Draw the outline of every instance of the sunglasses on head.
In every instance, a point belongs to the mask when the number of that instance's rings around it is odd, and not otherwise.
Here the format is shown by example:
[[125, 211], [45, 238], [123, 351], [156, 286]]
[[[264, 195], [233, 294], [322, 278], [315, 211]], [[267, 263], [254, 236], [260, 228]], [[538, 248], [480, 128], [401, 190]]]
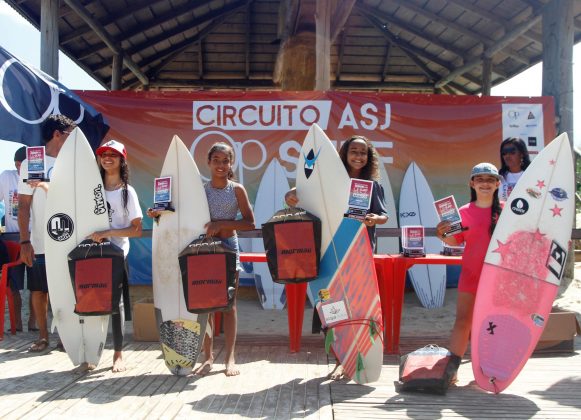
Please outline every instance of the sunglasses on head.
[[515, 147], [505, 147], [507, 148], [503, 148], [503, 150], [501, 152], [502, 155], [511, 154], [515, 154], [517, 152], [517, 148]]

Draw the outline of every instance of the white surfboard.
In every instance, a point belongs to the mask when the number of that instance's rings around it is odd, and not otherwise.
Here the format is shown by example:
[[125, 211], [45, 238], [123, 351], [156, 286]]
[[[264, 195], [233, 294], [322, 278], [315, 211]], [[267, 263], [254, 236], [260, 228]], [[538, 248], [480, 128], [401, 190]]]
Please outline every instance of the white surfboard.
[[[412, 161], [405, 174], [400, 193], [399, 210], [400, 227], [419, 225], [428, 228], [436, 227], [439, 221], [435, 208], [433, 204], [434, 200], [433, 195], [424, 175], [416, 164]], [[427, 308], [435, 308], [443, 306], [446, 286], [446, 267], [442, 265], [414, 265], [409, 271], [411, 282], [422, 305]], [[443, 249], [442, 243], [437, 237], [425, 236], [425, 253], [439, 254]]]
[[346, 375], [359, 383], [375, 382], [379, 377], [383, 360], [382, 319], [377, 280], [373, 262], [373, 256], [366, 228], [360, 221], [343, 218], [347, 208], [350, 189], [350, 179], [337, 151], [325, 134], [317, 125], [313, 123], [303, 143], [297, 167], [297, 196], [301, 207], [320, 218], [322, 227], [321, 248], [321, 260], [319, 277], [308, 284], [317, 305], [317, 309], [323, 327], [327, 327], [326, 343], [332, 347], [335, 355], [339, 358]]
[[479, 282], [474, 307], [471, 338], [471, 353], [473, 373], [479, 387], [497, 394], [507, 388], [521, 371], [534, 350], [546, 324], [565, 269], [575, 213], [575, 174], [572, 154], [567, 134], [563, 133], [545, 147], [526, 170], [513, 190], [502, 211], [489, 244]]
[[45, 253], [48, 288], [53, 315], [53, 327], [56, 326], [61, 340], [69, 358], [75, 366], [85, 362], [98, 366], [107, 335], [109, 316], [92, 316], [82, 317], [74, 313], [75, 297], [68, 266], [67, 255], [92, 232], [109, 229], [109, 222], [106, 208], [101, 208], [105, 193], [101, 176], [92, 150], [86, 138], [80, 129], [76, 128], [71, 133], [60, 151], [52, 172], [50, 186], [45, 207]]
[[204, 225], [210, 221], [208, 203], [199, 171], [190, 153], [178, 136], [174, 136], [168, 149], [161, 173], [163, 177], [170, 176], [172, 180], [171, 200], [176, 212], [166, 212], [160, 218], [158, 223], [154, 223], [152, 237], [152, 261], [154, 305], [160, 330], [160, 339], [166, 365], [171, 372], [177, 375], [185, 375], [190, 373], [195, 364], [200, 351], [207, 324], [208, 315], [198, 315], [187, 312], [178, 258], [179, 253], [193, 240], [205, 232]]
[[[269, 164], [263, 176], [258, 189], [254, 206], [254, 213], [256, 226], [259, 227], [270, 219], [274, 213], [284, 207], [284, 197], [290, 188], [284, 169], [275, 157]], [[282, 310], [286, 303], [286, 299], [285, 288], [283, 284], [273, 282], [267, 263], [254, 263], [254, 274], [256, 286], [259, 298], [264, 309], [271, 309]], [[252, 248], [253, 252], [264, 252], [264, 244], [262, 238], [252, 238]]]
[[[388, 218], [388, 220], [385, 224], [377, 226], [377, 231], [379, 234], [382, 228], [398, 228], [398, 221], [397, 212], [393, 192], [388, 174], [383, 163], [380, 163], [380, 184], [383, 187], [385, 195], [385, 202]], [[399, 254], [399, 237], [381, 237], [378, 235], [377, 240], [377, 254]]]

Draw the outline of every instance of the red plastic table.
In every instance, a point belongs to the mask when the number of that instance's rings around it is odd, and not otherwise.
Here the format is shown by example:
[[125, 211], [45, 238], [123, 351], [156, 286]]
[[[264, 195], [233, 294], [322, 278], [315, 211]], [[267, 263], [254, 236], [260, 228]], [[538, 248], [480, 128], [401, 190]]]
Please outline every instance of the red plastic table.
[[400, 330], [404, 296], [406, 273], [409, 268], [416, 264], [447, 264], [460, 265], [462, 262], [462, 257], [456, 256], [445, 256], [437, 254], [428, 254], [424, 257], [406, 257], [401, 254], [395, 254], [391, 255], [376, 255], [376, 268], [378, 264], [379, 259], [382, 263], [383, 272], [381, 276], [378, 271], [378, 278], [384, 322], [384, 349], [386, 353], [395, 354], [399, 353]]
[[[296, 352], [300, 351], [300, 346], [304, 314], [304, 308], [306, 300], [307, 290], [307, 283], [299, 283], [297, 284], [286, 284], [285, 288], [287, 300], [287, 310], [290, 344], [290, 352]], [[244, 262], [266, 262], [266, 257], [265, 253], [246, 253], [242, 252], [239, 259]], [[388, 256], [381, 256], [377, 255], [374, 257], [378, 278], [385, 273], [391, 278], [392, 272], [391, 265], [389, 270], [383, 270], [383, 258]], [[387, 298], [391, 303], [392, 299], [392, 287], [385, 288], [386, 284], [390, 283], [390, 279], [379, 281], [380, 290], [384, 287]], [[385, 314], [390, 305], [386, 303], [385, 310], [382, 302], [384, 330], [386, 327], [386, 322], [392, 318], [386, 318]], [[384, 294], [380, 292], [382, 301]], [[388, 326], [391, 332], [391, 325]]]
[[[434, 254], [429, 254], [424, 257], [405, 257], [400, 254], [388, 255], [378, 254], [373, 256], [378, 279], [378, 285], [382, 309], [384, 332], [384, 352], [389, 353], [399, 353], [400, 330], [406, 274], [407, 270], [415, 264], [461, 264], [461, 257], [453, 257]], [[297, 284], [286, 284], [287, 308], [290, 343], [290, 352], [300, 352], [300, 345], [306, 297], [307, 282]], [[240, 253], [240, 260], [244, 262], [266, 262], [266, 253]]]

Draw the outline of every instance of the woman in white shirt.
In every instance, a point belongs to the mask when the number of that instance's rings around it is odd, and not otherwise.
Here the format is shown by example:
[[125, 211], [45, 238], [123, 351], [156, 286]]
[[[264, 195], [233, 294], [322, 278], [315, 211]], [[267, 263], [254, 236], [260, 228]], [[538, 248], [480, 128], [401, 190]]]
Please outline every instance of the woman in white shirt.
[[530, 164], [530, 159], [527, 147], [524, 141], [519, 138], [511, 137], [504, 140], [501, 144], [500, 149], [501, 166], [499, 173], [503, 178], [499, 190], [499, 199], [502, 201], [507, 201], [510, 194], [523, 173]]

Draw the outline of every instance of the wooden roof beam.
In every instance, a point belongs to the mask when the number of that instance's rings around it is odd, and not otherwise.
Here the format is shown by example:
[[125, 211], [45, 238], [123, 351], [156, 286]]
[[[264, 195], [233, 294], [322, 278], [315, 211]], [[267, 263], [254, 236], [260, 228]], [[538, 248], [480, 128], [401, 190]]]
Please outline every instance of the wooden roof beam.
[[[198, 26], [205, 24], [207, 24], [213, 20], [221, 17], [226, 14], [239, 10], [247, 4], [247, 0], [239, 0], [238, 2], [232, 3], [224, 8], [215, 10], [205, 15], [199, 17], [182, 25], [175, 28], [170, 31], [165, 31], [158, 35], [144, 42], [126, 50], [127, 54], [131, 56], [138, 53], [146, 48], [151, 47], [159, 43], [166, 41], [175, 36], [180, 35]], [[95, 49], [86, 52], [85, 57], [96, 53]], [[100, 70], [108, 66], [103, 64], [95, 68], [95, 70]]]
[[124, 52], [120, 46], [119, 42], [109, 35], [105, 29], [95, 20], [90, 15], [78, 0], [63, 0], [66, 4], [86, 22], [114, 53], [122, 56], [125, 66], [130, 69], [132, 73], [136, 76], [143, 85], [147, 85], [149, 82], [149, 78], [142, 72], [140, 67]]
[[330, 41], [332, 45], [339, 34], [343, 29], [349, 17], [356, 2], [356, 0], [340, 0], [337, 5], [336, 9], [331, 18], [331, 25], [332, 31]]
[[335, 79], [336, 81], [340, 80], [341, 76], [341, 72], [342, 62], [344, 54], [344, 48], [348, 29], [347, 27], [341, 32], [341, 36], [338, 47], [339, 48], [337, 64], [336, 66]]
[[[530, 5], [535, 9], [540, 9], [545, 7], [547, 3], [543, 3], [542, 1], [536, 0], [522, 0], [526, 3]], [[573, 23], [576, 30], [581, 31], [581, 23], [577, 22], [574, 16], [573, 21]], [[550, 3], [552, 0], [548, 2]]]
[[418, 29], [413, 28], [409, 23], [401, 21], [395, 17], [377, 9], [359, 3], [356, 7], [359, 11], [364, 11], [393, 25], [415, 36], [454, 54], [463, 59], [468, 52], [457, 48], [438, 40], [436, 37], [429, 38], [427, 34]]
[[386, 52], [385, 54], [383, 67], [381, 79], [384, 82], [386, 78], [388, 73], [389, 63], [392, 49], [391, 47], [391, 43], [388, 42], [386, 45]]
[[[206, 0], [202, 3], [197, 1], [195, 6], [191, 6], [193, 2], [187, 2], [183, 5], [179, 7], [170, 9], [170, 12], [148, 21], [147, 22], [148, 26], [146, 27], [139, 25], [130, 31], [122, 31], [123, 37], [122, 42], [129, 40], [135, 36], [156, 28], [165, 23], [171, 22], [181, 16], [192, 12], [192, 10], [208, 4], [212, 2], [212, 0]], [[199, 17], [202, 18], [216, 11], [211, 12]], [[217, 11], [222, 9], [217, 9]]]
[[[147, 72], [153, 80], [157, 74], [170, 63], [185, 50], [194, 44], [199, 42], [220, 25], [232, 14], [238, 12], [241, 7], [244, 7], [245, 4], [235, 8], [215, 19], [211, 22], [193, 37], [185, 40], [153, 56], [149, 57], [139, 64], [145, 67], [157, 61], [162, 60], [156, 67]], [[133, 85], [135, 84], [134, 80], [127, 83]]]
[[[380, 30], [383, 35], [387, 38], [389, 42], [403, 50], [407, 53], [411, 53], [417, 56], [422, 57], [442, 67], [448, 71], [452, 70], [452, 64], [441, 59], [421, 49], [416, 47], [405, 41], [397, 37], [393, 34], [371, 13], [363, 12], [364, 16], [370, 21], [373, 26]], [[466, 74], [465, 78], [471, 82], [480, 85], [480, 81], [476, 78]], [[438, 74], [436, 80], [442, 76]]]
[[451, 81], [478, 66], [480, 66], [484, 58], [493, 58], [493, 56], [504, 48], [515, 39], [519, 37], [523, 33], [528, 30], [540, 20], [542, 16], [542, 10], [530, 19], [516, 26], [513, 30], [509, 32], [494, 45], [486, 49], [480, 57], [474, 59], [462, 66], [456, 69], [436, 83], [436, 87], [440, 87], [444, 86]]
[[245, 37], [245, 75], [248, 79], [250, 75], [250, 34], [252, 26], [251, 23], [251, 9], [252, 1], [249, 1], [246, 7], [245, 16], [245, 27], [246, 25], [245, 32], [246, 30]]
[[[100, 23], [104, 28], [111, 24], [116, 22], [141, 11], [163, 1], [159, 0], [143, 0], [139, 1], [133, 0], [130, 8], [124, 8], [120, 13], [114, 14], [108, 14], [105, 19], [101, 20]], [[61, 44], [66, 44], [77, 39], [86, 34], [91, 32], [91, 27], [87, 25], [78, 28], [70, 32], [65, 35], [61, 36]]]
[[[124, 38], [119, 41], [121, 43], [125, 42], [137, 35], [143, 33], [180, 16], [186, 13], [187, 8], [184, 6], [168, 14], [152, 21], [158, 25], [152, 24], [146, 28], [138, 26], [131, 31], [123, 32], [122, 31]], [[176, 35], [176, 31], [179, 33], [183, 33], [182, 26], [180, 26], [168, 31], [162, 31], [160, 35], [154, 37], [155, 43], [164, 41], [168, 39], [172, 36]], [[212, 15], [220, 14], [221, 9], [217, 9], [197, 18], [194, 18], [193, 22], [197, 21], [203, 23], [212, 18]], [[104, 44], [97, 44], [84, 53], [81, 59], [87, 58], [87, 57], [100, 51], [106, 47]], [[127, 50], [129, 55], [133, 55], [137, 51], [141, 50], [144, 45], [147, 46], [156, 45], [150, 40], [140, 44], [139, 48], [135, 47]], [[191, 11], [191, 5], [187, 11]]]
[[[496, 43], [497, 41], [483, 34], [477, 33], [463, 26], [452, 21], [450, 21], [413, 3], [409, 1], [396, 3], [405, 8], [434, 21], [444, 26], [452, 29], [460, 33], [477, 41], [477, 47], [484, 45], [484, 49], [488, 48]], [[528, 66], [530, 63], [526, 57], [514, 50], [508, 48], [504, 53]], [[387, 0], [392, 3], [396, 0]]]
[[[496, 24], [502, 28], [505, 34], [509, 29], [514, 24], [509, 20], [503, 17], [493, 13], [475, 4], [466, 2], [466, 0], [447, 0], [451, 3], [455, 4], [464, 10], [483, 18], [494, 24]], [[542, 36], [531, 31], [526, 31], [523, 36], [536, 43], [542, 44]]]
[[[434, 62], [444, 68], [449, 69], [448, 64], [432, 56], [424, 51], [411, 45], [408, 43], [396, 37], [388, 30], [384, 26], [384, 25], [371, 14], [363, 11], [363, 14], [373, 26], [380, 30], [380, 31], [389, 43], [398, 47], [415, 63], [430, 80], [437, 81], [441, 76], [430, 69], [428, 67], [418, 56], [423, 56], [427, 59]], [[458, 84], [457, 89], [467, 94], [472, 94]], [[432, 60], [435, 58], [436, 61]]]

